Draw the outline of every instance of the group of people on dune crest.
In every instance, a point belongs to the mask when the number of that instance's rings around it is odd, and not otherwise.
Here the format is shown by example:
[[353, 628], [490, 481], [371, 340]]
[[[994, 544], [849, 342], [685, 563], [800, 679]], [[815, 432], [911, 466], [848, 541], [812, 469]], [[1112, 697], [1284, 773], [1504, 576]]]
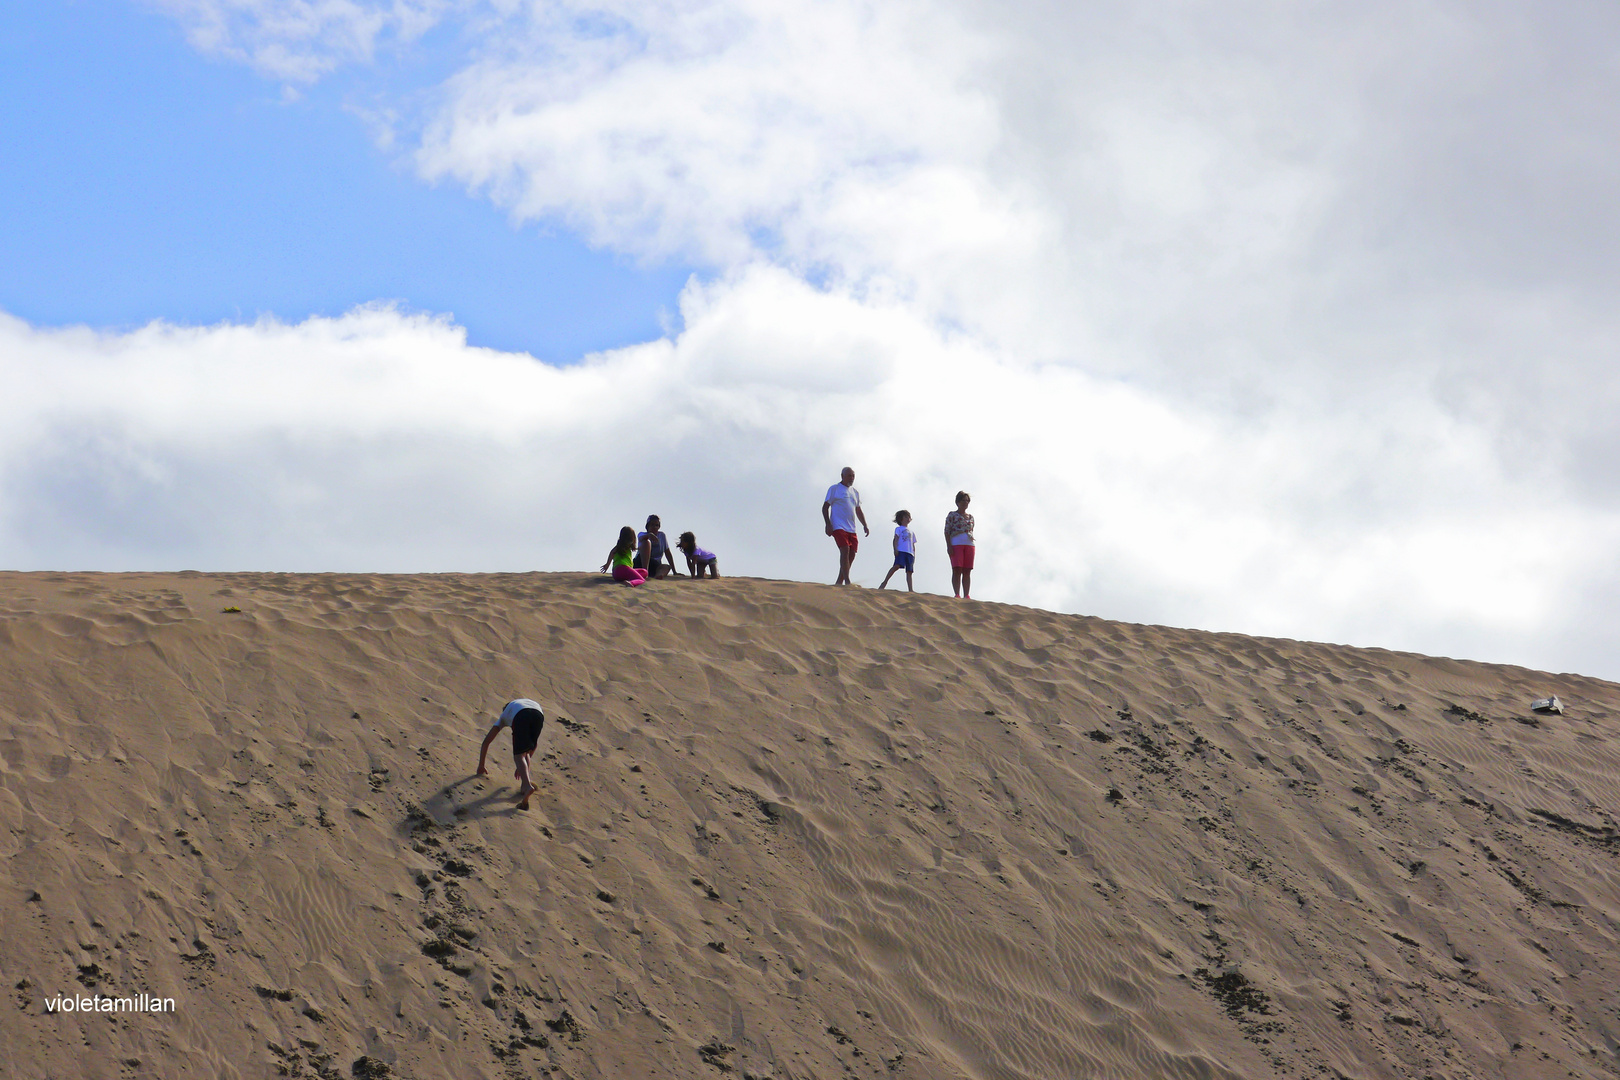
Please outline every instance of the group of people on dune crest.
[[[870, 535], [858, 490], [854, 488], [855, 471], [847, 465], [842, 471], [840, 481], [828, 489], [822, 507], [826, 534], [834, 539], [839, 552], [839, 570], [834, 585], [852, 585], [850, 572], [860, 544], [855, 529], [858, 522], [864, 536]], [[970, 599], [971, 581], [975, 550], [973, 516], [967, 512], [972, 497], [965, 491], [959, 491], [955, 498], [956, 508], [945, 517], [944, 536], [951, 567], [953, 595], [960, 599]], [[901, 510], [894, 515], [895, 528], [892, 543], [894, 562], [878, 588], [883, 589], [897, 571], [905, 570], [908, 591], [913, 591], [913, 575], [915, 564], [916, 538], [910, 527], [912, 516], [909, 511]]]
[[694, 532], [682, 532], [673, 550], [661, 528], [661, 518], [655, 514], [647, 517], [645, 530], [638, 533], [629, 526], [622, 527], [618, 539], [601, 568], [602, 573], [611, 573], [613, 579], [635, 587], [650, 579], [681, 575], [674, 561], [674, 550], [679, 549], [686, 558], [689, 576], [719, 578], [717, 557], [711, 552], [697, 546]]
[[[716, 555], [697, 546], [693, 532], [683, 532], [674, 548], [669, 544], [658, 515], [649, 515], [643, 532], [624, 526], [600, 571], [629, 586], [638, 586], [651, 579], [680, 575], [672, 553], [678, 549], [686, 556], [689, 576], [719, 578]], [[846, 465], [839, 481], [828, 488], [821, 510], [827, 535], [833, 538], [839, 554], [839, 569], [834, 585], [853, 585], [849, 574], [859, 547], [858, 525], [863, 535], [870, 536], [859, 493], [854, 487], [855, 471]], [[945, 515], [944, 537], [952, 573], [953, 596], [971, 600], [971, 580], [975, 554], [974, 517], [967, 512], [972, 496], [961, 490], [955, 496], [956, 509]], [[910, 528], [912, 514], [902, 509], [893, 516], [895, 527], [892, 543], [894, 562], [878, 587], [883, 590], [895, 573], [905, 570], [907, 590], [912, 592], [917, 538]]]

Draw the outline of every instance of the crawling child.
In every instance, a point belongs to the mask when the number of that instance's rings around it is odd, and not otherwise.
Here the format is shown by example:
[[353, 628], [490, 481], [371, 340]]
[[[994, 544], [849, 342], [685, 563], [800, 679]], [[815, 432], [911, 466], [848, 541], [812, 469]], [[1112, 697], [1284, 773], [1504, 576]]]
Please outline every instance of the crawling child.
[[690, 575], [695, 578], [703, 578], [705, 569], [710, 577], [718, 579], [717, 558], [713, 553], [697, 547], [694, 532], [688, 531], [680, 535], [677, 546], [686, 556]]
[[517, 809], [528, 810], [530, 797], [535, 789], [531, 775], [531, 758], [536, 749], [544, 722], [543, 709], [531, 699], [514, 699], [505, 705], [495, 723], [488, 731], [481, 746], [477, 775], [487, 775], [486, 758], [490, 746], [503, 726], [510, 726], [512, 733], [512, 749], [515, 765], [515, 778], [520, 781]]

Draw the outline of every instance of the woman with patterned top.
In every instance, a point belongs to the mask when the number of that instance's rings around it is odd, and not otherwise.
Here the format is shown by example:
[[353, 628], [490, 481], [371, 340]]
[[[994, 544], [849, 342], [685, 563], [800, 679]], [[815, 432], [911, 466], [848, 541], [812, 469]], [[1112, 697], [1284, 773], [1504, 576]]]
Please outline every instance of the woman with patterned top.
[[970, 599], [971, 575], [974, 564], [975, 547], [973, 534], [974, 518], [966, 512], [972, 498], [966, 491], [959, 491], [956, 496], [956, 510], [947, 514], [945, 521], [944, 532], [952, 573], [953, 594], [958, 598]]

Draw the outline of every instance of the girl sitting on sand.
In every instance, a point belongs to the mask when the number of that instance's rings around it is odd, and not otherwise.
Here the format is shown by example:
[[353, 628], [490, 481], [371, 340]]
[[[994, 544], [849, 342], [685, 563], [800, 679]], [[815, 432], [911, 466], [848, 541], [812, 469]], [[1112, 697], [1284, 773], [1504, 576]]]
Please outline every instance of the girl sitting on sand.
[[601, 568], [601, 572], [608, 573], [610, 565], [613, 579], [627, 584], [633, 587], [641, 584], [648, 578], [648, 571], [633, 567], [637, 544], [637, 538], [635, 530], [627, 525], [621, 528], [617, 544], [609, 552], [607, 560]]
[[680, 534], [677, 546], [685, 554], [689, 570], [689, 574], [695, 578], [702, 578], [706, 568], [710, 577], [718, 579], [717, 557], [712, 553], [696, 546], [694, 533], [690, 531]]

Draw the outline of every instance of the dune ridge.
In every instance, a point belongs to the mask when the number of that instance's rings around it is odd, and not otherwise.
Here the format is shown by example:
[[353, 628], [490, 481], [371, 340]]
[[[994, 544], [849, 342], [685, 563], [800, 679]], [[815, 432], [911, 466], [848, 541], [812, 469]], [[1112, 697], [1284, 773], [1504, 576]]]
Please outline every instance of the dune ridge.
[[[1620, 686], [1595, 679], [1374, 650], [1149, 627], [950, 598], [739, 578], [618, 588], [593, 575], [4, 574], [0, 574], [0, 956], [12, 1005], [0, 1009], [0, 1063], [10, 1076], [1026, 1078], [1087, 1077], [1609, 1077], [1619, 1074], [1620, 753], [1614, 741]], [[516, 813], [506, 736], [492, 747], [490, 778], [471, 778], [479, 741], [500, 704], [521, 694], [546, 707], [533, 810]], [[173, 1014], [47, 1013], [48, 998], [149, 993], [177, 999]], [[1556, 691], [1566, 715], [1535, 717], [1529, 701]]]

